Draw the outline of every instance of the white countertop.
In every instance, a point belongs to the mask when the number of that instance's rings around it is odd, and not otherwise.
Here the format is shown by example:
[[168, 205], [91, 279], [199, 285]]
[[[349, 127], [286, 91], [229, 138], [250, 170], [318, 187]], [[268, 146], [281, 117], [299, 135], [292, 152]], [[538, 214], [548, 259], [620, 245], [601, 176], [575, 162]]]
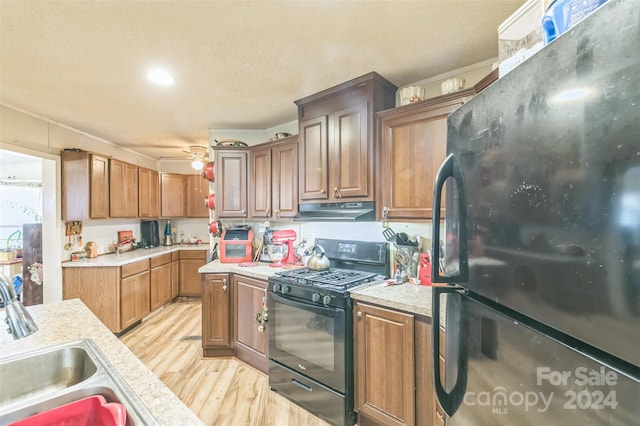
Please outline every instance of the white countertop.
[[[50, 304], [26, 307], [34, 319], [39, 330], [31, 335], [19, 340], [14, 340], [3, 328], [0, 333], [0, 357], [11, 355], [64, 343], [83, 338], [91, 338], [120, 375], [136, 394], [155, 419], [162, 425], [203, 425], [201, 421], [122, 343], [103, 325], [78, 298]], [[4, 312], [0, 312], [1, 319], [4, 320]]]
[[170, 246], [163, 246], [147, 249], [138, 249], [122, 253], [118, 255], [114, 254], [104, 254], [92, 259], [88, 259], [79, 261], [70, 261], [62, 263], [62, 267], [116, 267], [164, 254], [182, 250], [204, 250], [209, 251], [209, 244], [201, 244], [197, 245], [185, 244], [177, 244]]

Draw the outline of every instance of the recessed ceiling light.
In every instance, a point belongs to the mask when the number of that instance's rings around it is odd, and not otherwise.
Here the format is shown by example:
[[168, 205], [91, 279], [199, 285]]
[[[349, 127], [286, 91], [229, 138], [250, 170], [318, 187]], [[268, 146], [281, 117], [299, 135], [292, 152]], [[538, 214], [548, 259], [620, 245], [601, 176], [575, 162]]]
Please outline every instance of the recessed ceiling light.
[[148, 72], [147, 77], [153, 82], [157, 84], [166, 86], [174, 83], [174, 79], [167, 71], [162, 69], [157, 68]]

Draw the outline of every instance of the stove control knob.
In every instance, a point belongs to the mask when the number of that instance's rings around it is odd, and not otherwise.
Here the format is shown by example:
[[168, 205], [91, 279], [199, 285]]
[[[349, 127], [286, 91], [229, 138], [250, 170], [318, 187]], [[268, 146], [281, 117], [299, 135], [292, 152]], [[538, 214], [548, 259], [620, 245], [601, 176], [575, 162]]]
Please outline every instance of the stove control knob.
[[315, 293], [313, 294], [312, 295], [312, 301], [316, 303], [321, 301], [321, 295], [319, 293]]
[[330, 304], [331, 302], [331, 296], [327, 295], [325, 295], [322, 300], [323, 300], [323, 304], [326, 306]]
[[273, 292], [277, 292], [276, 293], [280, 291], [280, 285], [278, 284], [274, 284], [273, 287]]
[[281, 294], [283, 294], [283, 295], [288, 293], [290, 289], [289, 286], [285, 285], [282, 285], [281, 288]]

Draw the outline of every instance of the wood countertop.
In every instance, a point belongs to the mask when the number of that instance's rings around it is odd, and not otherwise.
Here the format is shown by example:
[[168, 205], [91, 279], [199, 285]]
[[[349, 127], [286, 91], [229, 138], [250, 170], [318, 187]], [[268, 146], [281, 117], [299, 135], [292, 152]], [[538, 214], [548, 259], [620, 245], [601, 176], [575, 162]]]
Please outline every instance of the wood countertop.
[[0, 333], [0, 357], [17, 354], [64, 343], [83, 338], [91, 338], [115, 369], [136, 394], [153, 417], [162, 425], [202, 425], [203, 423], [123, 344], [103, 325], [78, 298], [55, 303], [26, 307], [40, 329], [31, 335], [19, 340], [13, 340], [9, 333]]

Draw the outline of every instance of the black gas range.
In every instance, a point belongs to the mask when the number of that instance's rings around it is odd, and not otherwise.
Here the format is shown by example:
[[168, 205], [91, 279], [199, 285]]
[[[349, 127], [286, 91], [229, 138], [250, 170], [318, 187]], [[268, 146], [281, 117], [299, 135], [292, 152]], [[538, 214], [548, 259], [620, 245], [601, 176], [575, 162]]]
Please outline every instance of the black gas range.
[[277, 272], [271, 281], [270, 290], [276, 293], [304, 301], [325, 306], [346, 307], [349, 296], [349, 289], [380, 279], [379, 275], [373, 272], [369, 272], [336, 268], [331, 268], [324, 271], [316, 271], [305, 268]]
[[316, 271], [305, 268], [281, 271], [269, 278], [268, 304], [269, 312], [269, 382], [272, 389], [331, 423], [338, 425], [353, 425], [356, 420], [353, 403], [354, 391], [353, 362], [353, 329], [350, 290], [358, 286], [384, 279], [389, 275], [389, 248], [387, 243], [323, 239], [316, 239], [316, 244], [321, 245], [330, 261], [330, 269], [323, 271]]

